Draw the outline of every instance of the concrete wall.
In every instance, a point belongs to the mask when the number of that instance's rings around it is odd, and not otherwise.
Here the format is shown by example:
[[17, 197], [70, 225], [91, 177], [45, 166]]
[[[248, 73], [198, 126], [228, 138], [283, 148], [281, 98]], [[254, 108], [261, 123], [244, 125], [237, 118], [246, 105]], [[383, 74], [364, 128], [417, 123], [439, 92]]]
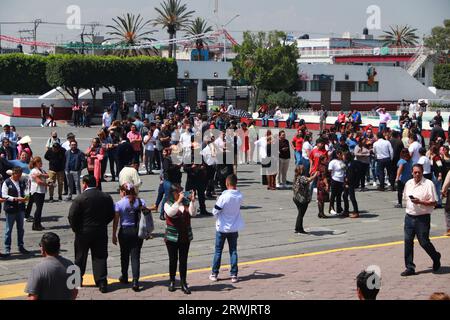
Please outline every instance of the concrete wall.
[[[397, 67], [392, 67], [381, 66], [376, 67], [377, 75], [375, 80], [379, 83], [379, 92], [352, 92], [351, 96], [352, 104], [356, 106], [358, 105], [371, 104], [375, 105], [384, 103], [391, 104], [399, 104], [402, 100], [435, 99], [436, 97], [430, 90], [408, 74], [403, 68]], [[313, 80], [313, 76], [322, 74], [329, 75], [334, 75], [334, 81], [331, 96], [332, 103], [340, 104], [341, 98], [341, 93], [334, 91], [336, 81], [367, 81], [368, 66], [346, 65], [308, 64], [299, 64], [299, 72], [308, 78], [305, 80]], [[313, 103], [320, 103], [321, 94], [320, 91], [302, 91], [297, 94]], [[349, 79], [344, 79], [347, 74]]]

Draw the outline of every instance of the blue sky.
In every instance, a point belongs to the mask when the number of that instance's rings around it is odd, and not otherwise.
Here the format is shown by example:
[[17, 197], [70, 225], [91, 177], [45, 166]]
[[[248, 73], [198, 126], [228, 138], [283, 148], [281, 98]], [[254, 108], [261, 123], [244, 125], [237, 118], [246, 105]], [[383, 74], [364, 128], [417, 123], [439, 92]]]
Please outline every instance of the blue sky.
[[[379, 5], [381, 12], [381, 30], [372, 31], [376, 36], [393, 24], [408, 24], [418, 29], [418, 35], [422, 36], [430, 33], [432, 27], [442, 24], [443, 19], [450, 18], [450, 0], [432, 0], [428, 1], [410, 0], [333, 0], [281, 0], [277, 1], [259, 0], [219, 0], [219, 21], [213, 12], [215, 0], [191, 0], [186, 2], [190, 10], [195, 10], [197, 16], [208, 18], [212, 25], [218, 21], [221, 25], [237, 14], [241, 15], [226, 28], [239, 40], [242, 31], [275, 30], [293, 31], [297, 36], [307, 32], [312, 37], [341, 36], [345, 31], [354, 34], [361, 34], [368, 18], [366, 10], [369, 5]], [[51, 22], [65, 22], [68, 17], [66, 10], [69, 5], [78, 5], [81, 10], [81, 23], [89, 23], [95, 21], [105, 25], [110, 24], [113, 17], [128, 12], [139, 13], [147, 19], [156, 18], [154, 7], [159, 5], [161, 1], [149, 0], [52, 0], [0, 0], [0, 22], [7, 21], [29, 21], [39, 18]], [[57, 40], [69, 41], [79, 39], [80, 30], [72, 31], [63, 26], [40, 25], [38, 29], [38, 40], [53, 42]], [[21, 25], [2, 25], [2, 34], [19, 37], [18, 29], [29, 29], [31, 25], [23, 24]], [[167, 35], [161, 32], [154, 36], [159, 39], [167, 39]], [[97, 31], [104, 34], [105, 28], [101, 27]]]

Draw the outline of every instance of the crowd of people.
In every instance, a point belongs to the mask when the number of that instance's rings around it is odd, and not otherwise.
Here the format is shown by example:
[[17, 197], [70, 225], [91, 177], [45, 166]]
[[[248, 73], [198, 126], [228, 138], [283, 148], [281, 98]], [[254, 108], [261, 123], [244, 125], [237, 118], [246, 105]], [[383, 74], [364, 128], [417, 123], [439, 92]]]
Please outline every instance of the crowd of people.
[[[13, 226], [17, 223], [19, 252], [29, 254], [24, 247], [24, 221], [33, 222], [33, 230], [44, 231], [41, 220], [47, 189], [50, 203], [57, 201], [72, 201], [69, 216], [70, 225], [75, 234], [75, 263], [84, 275], [88, 253], [92, 254], [94, 279], [101, 292], [107, 292], [108, 224], [113, 223], [113, 244], [121, 246], [121, 283], [128, 283], [128, 268], [131, 257], [133, 290], [139, 291], [140, 257], [143, 239], [138, 236], [140, 217], [145, 212], [158, 212], [159, 218], [166, 222], [165, 242], [168, 250], [170, 278], [169, 291], [175, 291], [175, 274], [179, 263], [182, 291], [189, 294], [186, 276], [189, 248], [192, 238], [191, 217], [197, 215], [197, 200], [200, 215], [217, 217], [216, 244], [210, 279], [217, 282], [224, 241], [228, 241], [232, 266], [230, 273], [232, 282], [238, 282], [237, 251], [238, 232], [245, 226], [239, 211], [243, 196], [237, 189], [238, 164], [260, 164], [263, 184], [271, 191], [291, 189], [298, 214], [294, 230], [296, 234], [306, 234], [303, 219], [315, 193], [319, 218], [324, 219], [330, 215], [353, 218], [361, 217], [356, 193], [367, 191], [370, 183], [380, 191], [397, 191], [398, 209], [406, 199], [405, 238], [405, 276], [414, 274], [413, 241], [415, 235], [434, 262], [433, 270], [440, 268], [440, 255], [429, 241], [430, 215], [433, 209], [442, 207], [442, 199], [450, 185], [450, 156], [440, 114], [433, 119], [432, 135], [427, 149], [416, 114], [411, 117], [404, 110], [395, 131], [390, 114], [379, 108], [380, 122], [378, 133], [371, 125], [363, 126], [361, 113], [355, 110], [346, 116], [342, 111], [333, 127], [326, 128], [326, 110], [321, 111], [321, 130], [315, 138], [304, 122], [300, 122], [293, 139], [289, 141], [284, 130], [274, 133], [269, 129], [258, 131], [253, 120], [241, 122], [228, 114], [229, 108], [223, 106], [216, 112], [207, 112], [204, 105], [199, 104], [195, 109], [179, 104], [172, 106], [144, 102], [134, 105], [133, 116], [129, 117], [130, 108], [125, 102], [120, 105], [115, 102], [103, 113], [101, 128], [87, 150], [80, 150], [74, 133], [67, 134], [65, 143], [61, 142], [56, 132], [52, 132], [43, 157], [32, 155], [29, 136], [21, 138], [6, 124], [0, 138], [0, 174], [4, 180], [1, 199], [7, 217], [3, 257], [11, 256], [11, 237]], [[142, 183], [139, 172], [142, 165], [148, 175], [159, 174], [157, 198], [146, 201], [138, 196]], [[111, 183], [117, 180], [122, 200], [114, 204], [112, 198], [101, 191], [109, 161]], [[82, 111], [74, 122], [76, 126], [90, 126], [88, 117], [82, 117]], [[294, 180], [288, 181], [291, 153], [295, 161]], [[211, 214], [206, 207], [205, 199], [217, 200]], [[450, 237], [450, 207], [446, 211], [448, 235]], [[43, 168], [43, 158], [49, 162], [48, 173]], [[181, 185], [183, 172], [186, 176], [184, 190]], [[30, 213], [36, 204], [34, 216]], [[29, 295], [37, 294], [31, 289]]]

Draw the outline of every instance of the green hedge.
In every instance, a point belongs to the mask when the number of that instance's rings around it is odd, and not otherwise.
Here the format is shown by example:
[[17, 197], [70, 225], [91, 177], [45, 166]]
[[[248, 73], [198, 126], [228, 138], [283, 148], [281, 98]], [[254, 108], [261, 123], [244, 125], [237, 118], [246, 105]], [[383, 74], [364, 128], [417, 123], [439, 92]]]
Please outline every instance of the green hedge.
[[434, 85], [437, 89], [450, 90], [450, 64], [439, 64], [441, 65], [436, 65], [434, 69], [434, 76], [433, 83]]
[[176, 86], [177, 76], [178, 71], [176, 61], [172, 59], [142, 56], [121, 58], [113, 56], [69, 55], [29, 56], [21, 54], [0, 55], [0, 92], [7, 94], [13, 93], [30, 94], [41, 94], [51, 89], [59, 86], [74, 90], [95, 87], [114, 87], [118, 90], [149, 89], [172, 87]]
[[48, 58], [43, 56], [18, 54], [5, 54], [0, 56], [0, 92], [4, 94], [42, 94], [50, 90], [51, 88], [46, 79], [46, 67]]

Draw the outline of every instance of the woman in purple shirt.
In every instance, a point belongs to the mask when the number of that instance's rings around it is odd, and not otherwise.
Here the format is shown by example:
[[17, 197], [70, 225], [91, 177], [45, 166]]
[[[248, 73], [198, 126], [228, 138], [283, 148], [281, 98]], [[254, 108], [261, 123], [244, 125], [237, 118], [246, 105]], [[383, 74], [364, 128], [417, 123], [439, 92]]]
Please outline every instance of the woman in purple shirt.
[[[137, 197], [135, 188], [132, 184], [127, 183], [120, 187], [121, 200], [115, 204], [115, 216], [113, 224], [113, 236], [112, 241], [114, 245], [117, 245], [117, 240], [119, 240], [121, 259], [121, 271], [122, 275], [119, 279], [120, 283], [124, 284], [128, 284], [128, 270], [130, 257], [131, 255], [132, 274], [133, 278], [132, 289], [136, 292], [140, 291], [139, 281], [140, 273], [140, 257], [143, 240], [138, 237], [139, 217], [139, 213], [142, 208], [145, 208], [145, 202]], [[117, 228], [120, 221], [120, 230], [117, 238]]]

